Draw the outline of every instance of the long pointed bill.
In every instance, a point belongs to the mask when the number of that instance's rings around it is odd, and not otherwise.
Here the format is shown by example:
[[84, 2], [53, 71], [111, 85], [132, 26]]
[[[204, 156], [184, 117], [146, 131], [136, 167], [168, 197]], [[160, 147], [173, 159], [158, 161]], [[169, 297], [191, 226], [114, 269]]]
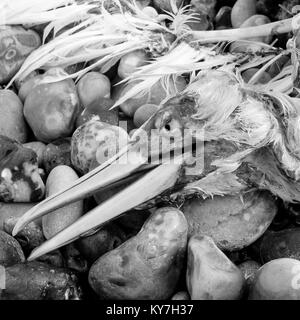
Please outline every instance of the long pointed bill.
[[72, 242], [89, 231], [97, 228], [103, 224], [117, 217], [121, 214], [139, 205], [152, 199], [168, 189], [173, 187], [177, 182], [181, 172], [182, 164], [163, 164], [154, 169], [132, 184], [124, 190], [83, 216], [73, 224], [65, 229], [33, 251], [28, 259], [30, 261]]
[[[69, 187], [62, 191], [46, 199], [24, 214], [18, 221], [13, 231], [13, 235], [15, 235], [23, 229], [28, 224], [36, 219], [41, 217], [49, 213], [54, 210], [76, 201], [83, 199], [101, 189], [131, 175], [147, 162], [147, 159], [142, 157], [140, 153], [134, 151], [127, 153], [128, 147], [121, 151], [121, 157], [118, 153], [119, 158], [117, 163], [114, 163], [116, 157], [112, 158], [105, 163], [79, 179]], [[129, 154], [131, 162], [128, 163]], [[122, 162], [122, 157], [124, 158], [124, 162]]]

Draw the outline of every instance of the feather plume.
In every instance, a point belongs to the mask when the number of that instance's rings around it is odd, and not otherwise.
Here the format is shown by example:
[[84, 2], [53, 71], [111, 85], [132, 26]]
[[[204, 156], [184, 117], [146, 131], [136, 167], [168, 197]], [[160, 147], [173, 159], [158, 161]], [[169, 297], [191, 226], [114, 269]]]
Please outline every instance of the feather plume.
[[217, 196], [221, 196], [238, 194], [249, 189], [248, 185], [243, 183], [236, 175], [234, 172], [230, 172], [220, 173], [215, 171], [209, 174], [205, 177], [197, 181], [187, 184], [180, 193], [180, 194], [185, 196], [199, 194], [204, 199], [211, 197]]
[[[212, 48], [206, 47], [202, 47], [194, 48], [185, 42], [181, 42], [166, 54], [153, 60], [151, 63], [141, 67], [128, 78], [123, 81], [125, 81], [137, 83], [131, 89], [116, 102], [113, 108], [121, 104], [131, 98], [140, 95], [144, 95], [153, 86], [158, 82], [162, 81], [166, 83], [170, 83], [170, 79], [175, 79], [179, 76], [188, 73], [192, 73], [201, 70], [207, 70], [226, 65], [234, 62], [238, 60], [238, 56], [227, 54], [218, 54]], [[167, 93], [171, 91], [166, 88]]]
[[[68, 29], [53, 39], [36, 50], [27, 58], [19, 71], [11, 81], [8, 86], [16, 79], [22, 80], [33, 71], [38, 69], [42, 69], [46, 70], [52, 67], [66, 67], [77, 63], [93, 61], [92, 65], [85, 68], [78, 73], [70, 75], [68, 77], [79, 77], [96, 66], [106, 69], [127, 53], [140, 49], [146, 49], [161, 54], [168, 49], [170, 44], [162, 41], [164, 34], [172, 34], [172, 32], [163, 24], [154, 19], [149, 18], [145, 19], [144, 14], [136, 5], [131, 4], [131, 8], [134, 13], [130, 12], [123, 12], [120, 6], [120, 12], [112, 13], [106, 10], [103, 2], [101, 9], [101, 14], [91, 15], [86, 19], [73, 27]], [[48, 35], [53, 26], [55, 33], [65, 25], [63, 24], [55, 25], [50, 23], [49, 27], [45, 30]], [[119, 1], [114, 0], [118, 5]]]
[[55, 22], [64, 21], [71, 23], [76, 22], [88, 17], [88, 12], [96, 7], [96, 5], [88, 4], [78, 4], [73, 0], [49, 0], [45, 1], [37, 0], [5, 0], [1, 1], [0, 8], [1, 15], [0, 16], [0, 25], [37, 25], [52, 22], [54, 27]]
[[300, 180], [300, 98], [290, 98], [286, 93], [272, 91], [265, 88], [241, 83], [234, 72], [214, 70], [203, 70], [197, 75], [182, 94], [192, 95], [197, 103], [197, 111], [192, 118], [199, 121], [199, 127], [204, 133], [204, 141], [230, 141], [240, 147], [241, 151], [232, 156], [213, 163], [218, 168], [217, 172], [234, 172], [241, 164], [247, 155], [258, 149], [271, 146], [282, 168], [291, 179]]

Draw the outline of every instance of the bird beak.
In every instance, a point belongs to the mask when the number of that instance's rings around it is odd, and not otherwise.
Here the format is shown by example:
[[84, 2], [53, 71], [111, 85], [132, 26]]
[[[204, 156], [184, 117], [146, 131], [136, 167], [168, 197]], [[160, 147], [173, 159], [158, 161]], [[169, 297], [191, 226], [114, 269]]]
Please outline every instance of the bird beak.
[[152, 199], [173, 186], [178, 179], [181, 167], [179, 164], [169, 165], [161, 165], [154, 169], [122, 191], [83, 216], [74, 223], [34, 250], [29, 257], [28, 261], [34, 260], [41, 256], [72, 242], [88, 232], [97, 228], [103, 224], [117, 217], [121, 214], [139, 205]]
[[137, 143], [132, 143], [123, 149], [115, 156], [103, 164], [79, 179], [73, 184], [64, 190], [46, 199], [34, 207], [22, 216], [18, 221], [13, 231], [14, 236], [23, 229], [29, 223], [61, 207], [87, 197], [124, 179], [132, 177], [138, 172], [143, 172], [129, 186], [91, 211], [84, 215], [74, 223], [34, 250], [28, 259], [30, 261], [74, 241], [90, 231], [98, 228], [103, 224], [117, 217], [123, 213], [148, 201], [154, 198], [175, 185], [179, 178], [184, 160], [182, 155], [177, 157], [177, 160], [167, 164], [148, 164], [149, 157], [146, 152], [141, 151], [141, 142]]

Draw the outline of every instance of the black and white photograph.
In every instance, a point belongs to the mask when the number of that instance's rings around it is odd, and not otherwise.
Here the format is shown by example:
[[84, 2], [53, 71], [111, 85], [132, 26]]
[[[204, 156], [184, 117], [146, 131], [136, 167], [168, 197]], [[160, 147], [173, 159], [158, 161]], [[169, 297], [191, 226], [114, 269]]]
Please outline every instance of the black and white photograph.
[[300, 0], [0, 0], [0, 301], [77, 301], [97, 303], [105, 319], [181, 316], [187, 319], [200, 312], [199, 301], [241, 301], [300, 300]]

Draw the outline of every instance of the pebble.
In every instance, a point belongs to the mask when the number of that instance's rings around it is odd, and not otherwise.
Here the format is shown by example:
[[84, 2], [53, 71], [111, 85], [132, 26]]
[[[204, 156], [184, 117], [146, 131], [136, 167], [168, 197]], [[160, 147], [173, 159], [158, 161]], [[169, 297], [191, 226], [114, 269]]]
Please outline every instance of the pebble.
[[41, 40], [39, 36], [35, 31], [29, 30], [25, 30], [24, 28], [17, 26], [7, 26], [3, 27], [0, 27], [0, 84], [7, 84], [18, 71], [25, 60], [30, 53], [36, 49], [41, 45]]

